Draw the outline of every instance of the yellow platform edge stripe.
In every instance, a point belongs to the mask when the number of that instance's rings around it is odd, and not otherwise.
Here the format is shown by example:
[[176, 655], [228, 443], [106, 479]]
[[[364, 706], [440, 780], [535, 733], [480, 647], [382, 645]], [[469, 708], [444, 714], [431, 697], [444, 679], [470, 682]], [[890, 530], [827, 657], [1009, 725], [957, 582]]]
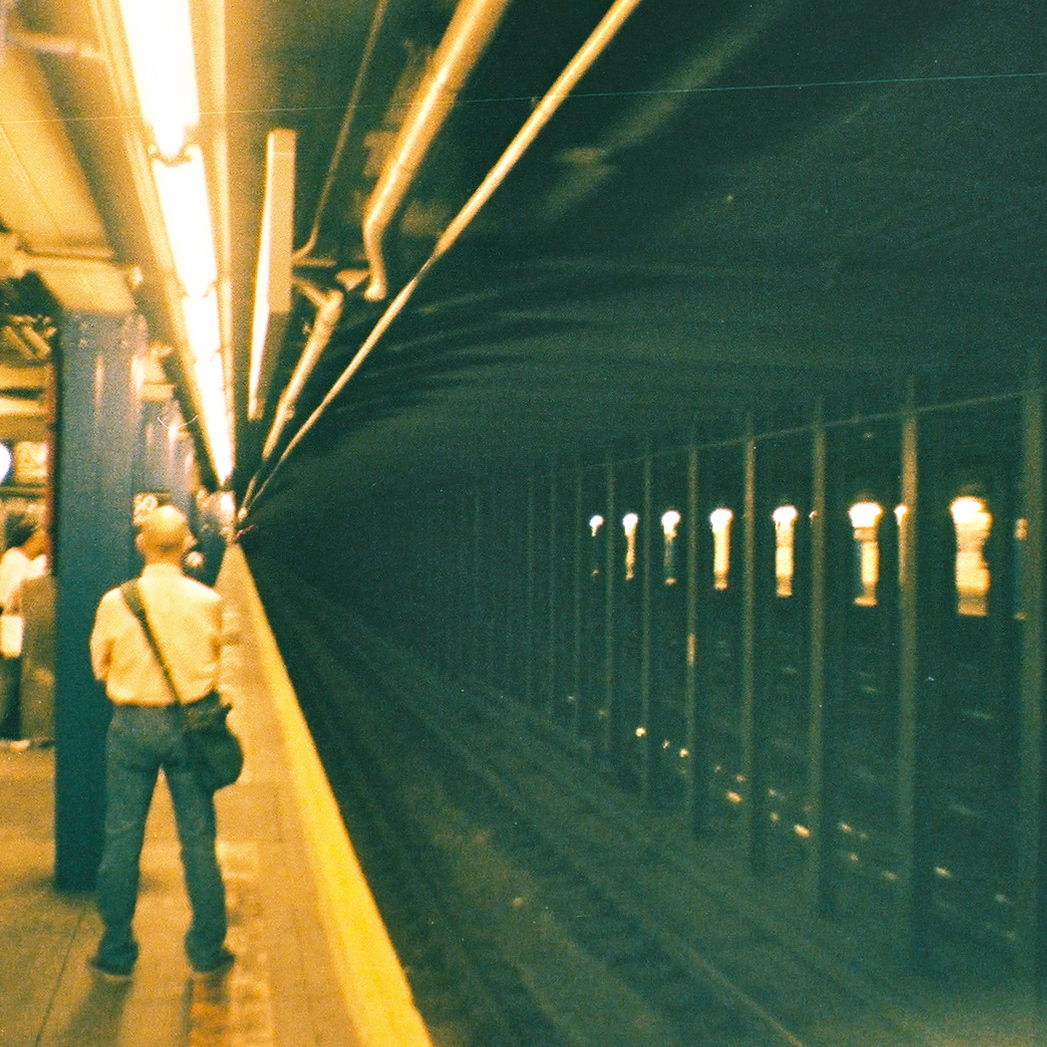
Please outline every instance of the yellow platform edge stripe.
[[262, 672], [273, 699], [288, 763], [294, 799], [319, 899], [322, 920], [349, 1015], [363, 1047], [432, 1047], [430, 1036], [414, 1004], [407, 979], [357, 859], [328, 780], [306, 724], [242, 550], [235, 545], [228, 548], [223, 566], [242, 601], [257, 640]]

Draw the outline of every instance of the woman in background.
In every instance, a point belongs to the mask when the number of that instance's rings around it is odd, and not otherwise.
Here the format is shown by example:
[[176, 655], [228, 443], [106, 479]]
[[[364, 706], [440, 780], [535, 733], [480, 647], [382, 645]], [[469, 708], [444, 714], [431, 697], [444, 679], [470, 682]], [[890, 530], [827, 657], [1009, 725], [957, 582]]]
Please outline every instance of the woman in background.
[[18, 521], [12, 530], [9, 547], [0, 558], [0, 739], [17, 742], [21, 737], [19, 691], [20, 691], [22, 618], [21, 613], [21, 592], [23, 584], [27, 579], [39, 577], [47, 572], [48, 532], [33, 519]]

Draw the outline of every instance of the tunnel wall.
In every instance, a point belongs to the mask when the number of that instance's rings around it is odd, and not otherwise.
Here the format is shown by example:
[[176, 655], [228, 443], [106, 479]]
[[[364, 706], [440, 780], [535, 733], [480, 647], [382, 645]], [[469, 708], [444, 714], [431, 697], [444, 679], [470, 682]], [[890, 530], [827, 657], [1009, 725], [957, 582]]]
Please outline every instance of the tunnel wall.
[[372, 503], [356, 513], [313, 580], [358, 606], [374, 625], [443, 672], [516, 699], [555, 727], [609, 782], [643, 797], [651, 812], [721, 847], [779, 897], [783, 906], [863, 937], [884, 955], [932, 967], [945, 956], [992, 957], [1026, 971], [1042, 969], [1043, 887], [1043, 388], [1034, 377], [1024, 387], [962, 402], [919, 393], [913, 382], [887, 411], [833, 416], [815, 401], [787, 426], [769, 427], [753, 416], [733, 436], [632, 449], [606, 458]]

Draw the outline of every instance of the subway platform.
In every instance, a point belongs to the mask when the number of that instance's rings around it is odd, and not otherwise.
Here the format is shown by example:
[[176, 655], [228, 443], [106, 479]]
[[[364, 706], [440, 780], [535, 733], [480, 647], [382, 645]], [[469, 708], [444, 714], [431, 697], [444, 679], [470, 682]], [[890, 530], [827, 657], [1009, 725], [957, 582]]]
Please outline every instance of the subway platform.
[[247, 762], [240, 782], [218, 794], [219, 854], [227, 886], [230, 927], [228, 942], [238, 959], [223, 976], [193, 977], [181, 947], [189, 917], [170, 802], [165, 785], [159, 784], [150, 814], [135, 927], [142, 951], [132, 981], [110, 984], [86, 967], [101, 932], [93, 895], [61, 892], [54, 889], [53, 788], [55, 751], [45, 746], [0, 753], [0, 938], [6, 943], [0, 963], [0, 1047], [386, 1047], [427, 1047], [429, 1040], [347, 838], [239, 548], [229, 548], [217, 585], [226, 597], [231, 641], [223, 685], [235, 708], [231, 721], [244, 742]]

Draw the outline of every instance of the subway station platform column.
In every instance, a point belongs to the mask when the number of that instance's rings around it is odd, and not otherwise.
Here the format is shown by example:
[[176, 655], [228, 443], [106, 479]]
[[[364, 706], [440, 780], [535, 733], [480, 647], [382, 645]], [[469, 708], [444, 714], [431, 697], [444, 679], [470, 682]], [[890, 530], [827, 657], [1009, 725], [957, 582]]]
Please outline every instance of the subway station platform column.
[[55, 820], [55, 884], [62, 889], [84, 890], [93, 888], [101, 852], [104, 811], [104, 745], [110, 710], [91, 671], [88, 644], [95, 609], [102, 594], [133, 571], [132, 506], [140, 411], [135, 362], [146, 351], [146, 323], [139, 315], [115, 316], [78, 313], [65, 317], [60, 333], [59, 422], [55, 501], [54, 569], [56, 577]]

